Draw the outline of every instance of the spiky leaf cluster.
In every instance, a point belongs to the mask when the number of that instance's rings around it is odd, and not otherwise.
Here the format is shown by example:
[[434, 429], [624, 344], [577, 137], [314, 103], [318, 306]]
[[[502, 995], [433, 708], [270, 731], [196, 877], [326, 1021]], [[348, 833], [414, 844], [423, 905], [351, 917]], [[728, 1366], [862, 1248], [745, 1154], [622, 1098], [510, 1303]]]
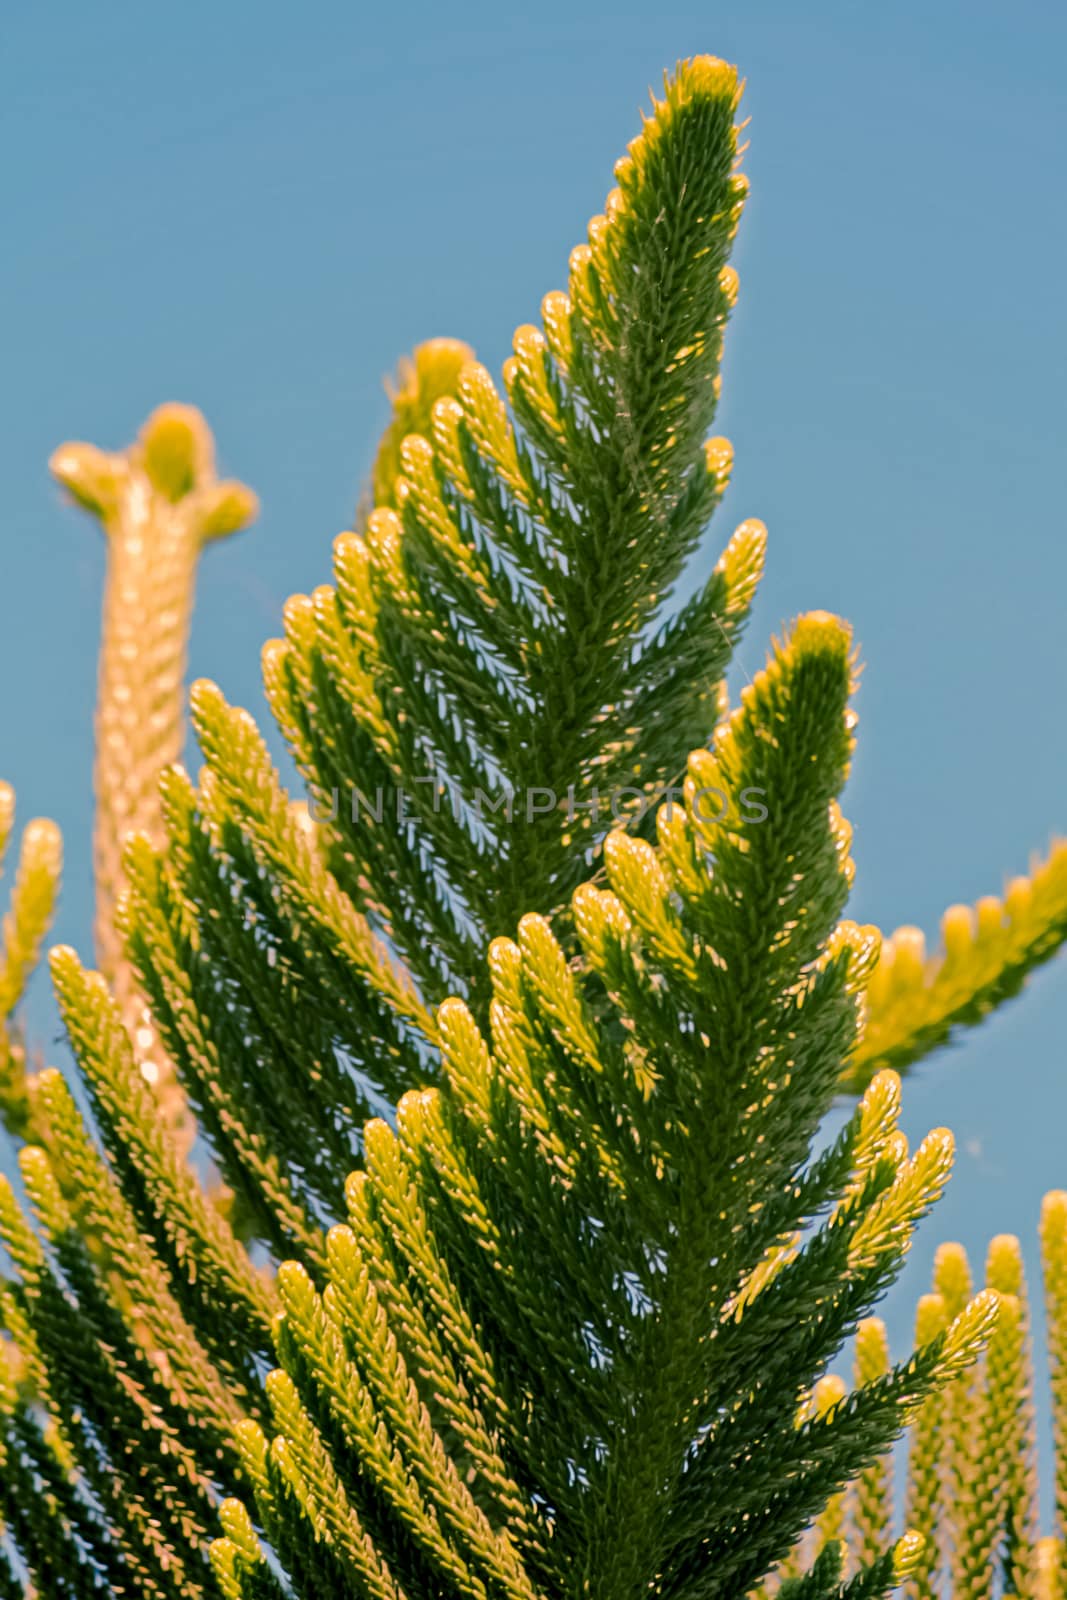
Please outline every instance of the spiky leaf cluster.
[[[285, 1578], [297, 1595], [721, 1597], [743, 1593], [786, 1553], [805, 1525], [884, 1449], [912, 1410], [964, 1369], [989, 1325], [991, 1304], [979, 1300], [912, 1357], [811, 1413], [807, 1392], [895, 1273], [914, 1227], [946, 1181], [952, 1142], [938, 1131], [911, 1157], [896, 1127], [899, 1082], [880, 1075], [836, 1144], [814, 1161], [810, 1151], [855, 1039], [878, 939], [840, 919], [852, 874], [838, 799], [851, 754], [852, 644], [835, 618], [802, 618], [688, 774], [683, 801], [660, 809], [658, 848], [618, 830], [607, 840], [607, 887], [586, 884], [573, 896], [574, 956], [536, 913], [491, 946], [488, 1032], [458, 996], [437, 1009], [443, 1085], [403, 1096], [395, 1130], [377, 1119], [364, 1132], [364, 1167], [344, 1183], [348, 1218], [264, 1280], [153, 1121], [144, 1082], [106, 986], [60, 949], [52, 969], [110, 1162], [103, 1162], [59, 1074], [44, 1073], [39, 1091], [74, 1202], [67, 1200], [45, 1150], [27, 1146], [20, 1165], [39, 1228], [29, 1228], [9, 1187], [0, 1190], [0, 1227], [16, 1269], [7, 1325], [37, 1377], [35, 1414], [15, 1404], [9, 1448], [20, 1472], [39, 1478], [51, 1447], [70, 1505], [41, 1490], [18, 1548], [35, 1573], [64, 1561], [73, 1593], [265, 1594]], [[777, 826], [710, 822], [702, 807], [711, 762], [722, 785], [760, 787]], [[882, 1593], [900, 1566], [876, 1551], [861, 1592]], [[227, 1533], [207, 1558], [206, 1532], [221, 1493]], [[90, 1218], [104, 1231], [106, 1255], [94, 1261], [81, 1237]], [[825, 1561], [807, 1584], [819, 1596], [842, 1588]]]
[[[444, 1086], [404, 1095], [395, 1132], [379, 1120], [366, 1130], [366, 1170], [347, 1181], [348, 1220], [329, 1231], [323, 1281], [292, 1261], [279, 1272], [271, 1426], [241, 1429], [255, 1515], [300, 1592], [424, 1596], [736, 1596], [761, 1577], [810, 1517], [890, 1440], [910, 1410], [967, 1363], [990, 1314], [982, 1301], [902, 1367], [887, 1369], [813, 1417], [802, 1411], [807, 1389], [895, 1272], [912, 1230], [947, 1178], [950, 1141], [937, 1132], [910, 1158], [896, 1130], [897, 1080], [879, 1077], [836, 1146], [814, 1163], [809, 1151], [857, 1027], [858, 997], [875, 956], [870, 933], [837, 921], [848, 883], [847, 836], [834, 802], [849, 760], [850, 641], [833, 618], [803, 618], [715, 742], [721, 776], [760, 785], [778, 802], [778, 825], [743, 833], [699, 820], [699, 772], [687, 781], [690, 808], [661, 813], [660, 849], [617, 832], [607, 840], [607, 887], [582, 886], [573, 903], [580, 957], [572, 964], [543, 916], [523, 917], [516, 940], [493, 941], [489, 1036], [458, 997], [439, 1008]], [[243, 1534], [216, 1547], [218, 1569], [244, 1594], [270, 1569]]]
[[[21, 837], [15, 877], [0, 933], [0, 1118], [17, 1138], [36, 1136], [40, 1131], [33, 1104], [32, 1078], [18, 1012], [29, 979], [37, 963], [54, 911], [62, 864], [62, 843], [58, 829], [49, 819], [38, 818], [31, 821]], [[0, 863], [2, 867], [14, 832], [15, 798], [11, 785], [0, 781]]]
[[[1052, 1531], [1040, 1532], [1035, 1367], [1028, 1293], [1019, 1241], [1012, 1235], [999, 1235], [988, 1244], [984, 1284], [999, 1304], [995, 1326], [980, 1361], [927, 1398], [909, 1419], [903, 1509], [906, 1525], [922, 1539], [902, 1588], [909, 1600], [1007, 1600], [1061, 1600], [1067, 1588], [1067, 1407], [1067, 1192], [1053, 1191], [1044, 1198], [1039, 1222], [1052, 1438]], [[830, 1538], [840, 1540], [845, 1575], [864, 1570], [875, 1552], [891, 1541], [894, 1522], [889, 1486], [890, 1461], [884, 1459], [862, 1473], [843, 1495], [831, 1527], [824, 1511], [779, 1568], [776, 1582], [763, 1591], [783, 1594], [800, 1566], [818, 1556]], [[918, 1301], [914, 1338], [919, 1349], [938, 1337], [972, 1299], [972, 1268], [961, 1244], [947, 1243], [938, 1249], [930, 1291]], [[887, 1366], [885, 1328], [876, 1318], [859, 1327], [856, 1340], [855, 1382], [864, 1383]], [[822, 1380], [844, 1392], [841, 1378]]]
[[[814, 1518], [821, 1549], [789, 1579], [804, 1600], [874, 1596], [920, 1568], [921, 1540], [888, 1541], [880, 1453], [909, 1416], [956, 1395], [993, 1315], [989, 1297], [944, 1318], [900, 1368], [869, 1348], [851, 1393], [824, 1369], [894, 1275], [915, 1224], [944, 1185], [952, 1146], [940, 1132], [910, 1155], [896, 1125], [898, 1080], [879, 1073], [836, 1146], [812, 1159], [819, 1124], [841, 1080], [876, 1064], [878, 935], [841, 921], [852, 872], [838, 797], [851, 751], [852, 645], [835, 618], [804, 617], [728, 716], [721, 680], [762, 567], [763, 529], [745, 523], [690, 602], [670, 616], [667, 601], [728, 480], [729, 446], [711, 439], [724, 322], [737, 289], [727, 258], [741, 207], [734, 69], [701, 57], [671, 77], [537, 328], [519, 329], [500, 391], [463, 346], [437, 341], [406, 371], [373, 475], [373, 504], [335, 544], [333, 584], [294, 600], [263, 659], [269, 702], [307, 785], [311, 809], [289, 801], [254, 722], [207, 683], [193, 690], [193, 718], [207, 765], [196, 784], [171, 767], [157, 792], [161, 834], [125, 842], [117, 923], [144, 1005], [238, 1203], [239, 1230], [205, 1190], [155, 1101], [123, 1003], [67, 949], [53, 953], [53, 977], [88, 1099], [81, 1108], [57, 1072], [39, 1076], [17, 1190], [0, 1188], [0, 1225], [13, 1269], [2, 1290], [7, 1378], [0, 1385], [0, 1465], [9, 1533], [0, 1584], [54, 1595], [424, 1597], [740, 1596], [784, 1558]], [[1000, 995], [1062, 936], [1055, 893], [996, 951], [960, 1005], [943, 994], [891, 1016], [893, 1060], [908, 1061]], [[104, 517], [130, 472], [146, 474], [161, 508], [200, 503], [184, 467], [192, 424], [162, 413], [123, 459], [79, 447], [64, 481]], [[838, 1543], [858, 1473], [864, 1561], [857, 1570]]]

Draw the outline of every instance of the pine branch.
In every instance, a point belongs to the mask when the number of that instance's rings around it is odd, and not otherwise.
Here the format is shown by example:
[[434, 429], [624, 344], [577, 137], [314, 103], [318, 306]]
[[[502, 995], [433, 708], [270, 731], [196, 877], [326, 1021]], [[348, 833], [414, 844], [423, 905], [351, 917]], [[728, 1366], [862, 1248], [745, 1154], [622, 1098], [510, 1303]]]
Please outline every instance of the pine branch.
[[733, 69], [704, 58], [680, 67], [617, 172], [618, 187], [571, 261], [569, 293], [545, 298], [543, 331], [519, 329], [502, 394], [464, 345], [435, 340], [404, 370], [374, 472], [375, 508], [335, 544], [334, 585], [288, 603], [285, 636], [263, 652], [267, 696], [312, 794], [312, 816], [288, 799], [252, 721], [206, 683], [193, 690], [193, 722], [209, 765], [196, 791], [175, 771], [162, 785], [162, 828], [128, 846], [117, 922], [153, 1018], [253, 1229], [272, 1246], [315, 1261], [314, 1221], [338, 1216], [343, 1175], [362, 1158], [356, 1128], [439, 1071], [433, 1007], [452, 993], [467, 993], [484, 1023], [486, 947], [531, 907], [563, 911], [617, 812], [651, 807], [692, 743], [707, 740], [722, 711], [722, 677], [747, 615], [763, 561], [763, 529], [746, 523], [691, 603], [670, 620], [668, 597], [729, 479], [730, 446], [706, 438], [717, 400], [723, 329], [737, 286], [727, 260], [744, 193], [734, 119], [739, 88]]
[[[909, 1600], [932, 1600], [940, 1592], [939, 1577], [946, 1531], [942, 1526], [943, 1488], [941, 1465], [947, 1442], [946, 1429], [947, 1411], [945, 1391], [931, 1395], [913, 1421], [910, 1429], [905, 1514], [909, 1526], [922, 1536], [924, 1543], [906, 1589]], [[922, 1296], [917, 1307], [915, 1326], [915, 1343], [925, 1343], [941, 1334], [949, 1322], [945, 1301], [939, 1293]]]
[[1067, 934], [1067, 842], [1056, 842], [1047, 860], [1033, 867], [1030, 878], [1014, 878], [1002, 899], [987, 895], [973, 907], [951, 906], [942, 919], [942, 950], [928, 959], [920, 930], [903, 926], [887, 940], [868, 997], [868, 1014], [864, 1031], [843, 1082], [852, 1091], [860, 1091], [877, 1071], [888, 1065], [901, 1072], [957, 1035], [959, 1029], [976, 1024], [998, 1006], [1018, 994], [1030, 973], [1056, 953]]
[[1054, 1191], [1045, 1197], [1041, 1212], [1040, 1233], [1049, 1359], [1055, 1463], [1055, 1493], [1056, 1531], [1061, 1540], [1067, 1533], [1067, 1192]]
[[[441, 340], [423, 349], [403, 376], [374, 474], [376, 508], [335, 547], [335, 587], [289, 603], [285, 639], [265, 651], [267, 694], [316, 801], [318, 839], [328, 895], [369, 916], [433, 1003], [468, 987], [490, 939], [532, 906], [559, 907], [586, 873], [590, 852], [611, 825], [614, 793], [626, 785], [643, 807], [670, 778], [689, 744], [707, 738], [721, 710], [720, 679], [745, 619], [762, 561], [763, 532], [753, 524], [739, 534], [695, 601], [672, 623], [661, 622], [666, 599], [729, 477], [729, 446], [705, 438], [715, 407], [723, 325], [737, 288], [726, 261], [743, 197], [733, 119], [739, 86], [731, 68], [705, 60], [681, 67], [618, 171], [619, 186], [572, 259], [569, 293], [546, 297], [543, 332], [520, 328], [502, 396], [465, 347]], [[196, 699], [196, 724], [238, 839], [255, 854], [276, 850], [281, 792], [260, 751], [239, 752], [253, 735], [207, 688]], [[302, 925], [283, 942], [285, 961], [303, 963], [309, 900], [290, 846], [272, 870], [294, 882], [285, 907]], [[361, 794], [368, 802], [355, 823], [351, 807]], [[588, 812], [596, 788], [601, 816]]]
[[96, 734], [94, 877], [96, 900], [94, 931], [97, 961], [116, 995], [123, 1021], [139, 1051], [146, 1078], [157, 1085], [165, 1116], [188, 1146], [194, 1135], [169, 1066], [161, 1052], [115, 924], [115, 910], [126, 881], [121, 858], [127, 835], [137, 831], [161, 843], [162, 825], [158, 787], [159, 772], [182, 753], [186, 654], [198, 559], [205, 544], [243, 528], [257, 515], [257, 500], [245, 485], [216, 478], [213, 439], [201, 414], [192, 407], [170, 405], [159, 408], [145, 423], [137, 443], [121, 454], [107, 454], [83, 442], [63, 444], [52, 457], [51, 470], [79, 505], [97, 517], [107, 537], [107, 575], [103, 611]]
[[190, 1292], [205, 1300], [219, 1295], [241, 1319], [243, 1330], [267, 1329], [273, 1309], [272, 1299], [222, 1215], [211, 1205], [193, 1173], [183, 1164], [173, 1134], [157, 1117], [155, 1100], [140, 1071], [117, 1006], [99, 974], [84, 971], [72, 949], [57, 946], [51, 953], [51, 971], [65, 1025], [91, 1092], [96, 1112], [127, 1203]]
[[[903, 1587], [907, 1595], [922, 1600], [948, 1593], [954, 1597], [1017, 1597], [1021, 1600], [1062, 1600], [1064, 1573], [1062, 1534], [1039, 1537], [1034, 1371], [1022, 1254], [1018, 1239], [1004, 1234], [992, 1239], [987, 1255], [985, 1297], [998, 1307], [994, 1326], [978, 1364], [959, 1370], [909, 1412], [905, 1521], [917, 1541]], [[1060, 1191], [1045, 1197], [1041, 1222], [1053, 1423], [1053, 1469], [1059, 1530], [1061, 1490], [1065, 1472], [1062, 1421], [1062, 1303], [1060, 1265], [1067, 1249], [1067, 1206]], [[814, 1521], [814, 1542], [839, 1556], [842, 1571], [876, 1557], [891, 1535], [885, 1494], [877, 1494], [878, 1541], [871, 1538], [868, 1517], [857, 1513], [870, 1496], [873, 1472], [886, 1484], [889, 1462], [884, 1459], [861, 1473], [847, 1492], [853, 1514], [843, 1527], [837, 1502], [832, 1501]], [[971, 1269], [961, 1246], [950, 1243], [936, 1253], [933, 1293], [922, 1296], [917, 1310], [915, 1339], [920, 1352], [940, 1345], [950, 1316], [973, 1316]], [[777, 1569], [778, 1595], [789, 1592], [813, 1542], [809, 1529]], [[842, 1385], [823, 1378], [804, 1412], [805, 1423], [832, 1404]], [[871, 1324], [864, 1324], [857, 1340], [857, 1376], [871, 1369]], [[873, 1346], [879, 1368], [888, 1361], [880, 1333]], [[818, 1561], [802, 1581], [815, 1584], [820, 1572]]]
[[[893, 1495], [891, 1461], [883, 1457], [869, 1466], [857, 1480], [849, 1504], [851, 1526], [856, 1548], [862, 1563], [873, 1563], [882, 1555], [888, 1544], [892, 1522]], [[867, 1318], [859, 1326], [856, 1333], [854, 1383], [861, 1387], [885, 1376], [891, 1365], [885, 1326], [879, 1318]], [[906, 1525], [924, 1538], [923, 1550], [916, 1555], [916, 1565], [925, 1557], [927, 1533], [909, 1512]], [[916, 1347], [929, 1343], [937, 1334], [916, 1329]], [[924, 1409], [933, 1401], [924, 1402]]]
[[[404, 1096], [395, 1135], [380, 1121], [365, 1130], [366, 1173], [348, 1183], [352, 1226], [331, 1232], [325, 1289], [293, 1262], [278, 1274], [285, 1315], [274, 1326], [279, 1369], [269, 1381], [274, 1439], [246, 1437], [258, 1511], [300, 1588], [325, 1571], [358, 1593], [368, 1537], [383, 1564], [375, 1581], [413, 1595], [582, 1595], [594, 1580], [599, 1596], [740, 1594], [784, 1553], [808, 1520], [871, 1463], [933, 1389], [955, 1379], [973, 1357], [989, 1325], [996, 1297], [976, 1301], [947, 1333], [806, 1424], [795, 1421], [799, 1400], [895, 1271], [916, 1222], [944, 1184], [946, 1141], [936, 1134], [911, 1158], [893, 1131], [898, 1098], [881, 1082], [855, 1116], [845, 1150], [807, 1170], [812, 1140], [851, 1044], [872, 953], [863, 931], [836, 922], [848, 878], [847, 835], [833, 800], [850, 758], [851, 645], [841, 625], [822, 615], [801, 620], [715, 741], [716, 771], [779, 804], [777, 829], [711, 825], [687, 805], [664, 851], [617, 833], [605, 853], [609, 890], [579, 889], [574, 905], [580, 960], [569, 962], [545, 919], [527, 915], [515, 941], [494, 942], [490, 1038], [457, 998], [438, 1009], [444, 1088]], [[811, 1240], [776, 1271], [752, 1278], [773, 1242], [806, 1221], [810, 1204], [830, 1209]], [[790, 1279], [819, 1263], [838, 1309], [797, 1319], [804, 1297]], [[844, 1592], [882, 1593], [895, 1569], [878, 1561]], [[782, 1369], [775, 1360], [786, 1315], [796, 1329]], [[763, 1370], [745, 1377], [744, 1344], [763, 1357]], [[761, 1317], [777, 1298], [785, 1303], [774, 1328]], [[687, 790], [697, 800], [698, 759]]]
[[[62, 841], [56, 825], [47, 819], [36, 819], [27, 824], [21, 840], [14, 884], [0, 935], [0, 1115], [9, 1133], [16, 1139], [45, 1137], [35, 1106], [33, 1081], [26, 1069], [25, 1049], [15, 1016], [29, 978], [35, 968], [54, 913], [62, 865]], [[15, 797], [11, 786], [0, 782], [0, 861], [1, 865], [14, 827]]]

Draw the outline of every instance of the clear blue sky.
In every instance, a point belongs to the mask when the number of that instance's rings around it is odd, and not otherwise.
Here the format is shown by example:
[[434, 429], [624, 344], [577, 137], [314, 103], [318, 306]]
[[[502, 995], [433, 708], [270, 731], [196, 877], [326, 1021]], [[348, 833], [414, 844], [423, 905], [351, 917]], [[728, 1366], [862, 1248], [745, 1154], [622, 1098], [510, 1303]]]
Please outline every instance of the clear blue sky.
[[[858, 917], [935, 928], [943, 906], [996, 889], [1067, 823], [1067, 545], [1063, 485], [1067, 356], [1066, 11], [1052, 4], [802, 4], [539, 6], [290, 4], [7, 6], [0, 30], [3, 378], [0, 394], [4, 554], [0, 592], [0, 772], [17, 785], [22, 819], [43, 811], [61, 821], [70, 859], [58, 934], [88, 950], [91, 732], [103, 543], [48, 482], [46, 458], [67, 437], [121, 447], [162, 399], [197, 402], [216, 429], [223, 465], [261, 493], [261, 523], [204, 559], [191, 665], [263, 717], [257, 658], [288, 594], [327, 577], [331, 537], [347, 523], [386, 411], [380, 379], [411, 343], [439, 333], [463, 336], [497, 370], [516, 323], [535, 317], [543, 292], [564, 285], [567, 253], [601, 203], [648, 88], [679, 55], [708, 50], [736, 61], [747, 76], [752, 194], [736, 257], [743, 288], [728, 344], [721, 423], [737, 450], [736, 479], [708, 540], [705, 565], [741, 518], [758, 514], [770, 527], [769, 571], [741, 657], [751, 671], [780, 622], [804, 607], [828, 607], [852, 619], [865, 656], [858, 759], [847, 799], [856, 830]], [[926, 1228], [888, 1315], [898, 1350], [938, 1238], [960, 1236], [979, 1258], [991, 1231], [1018, 1231], [1037, 1270], [1033, 1239], [1041, 1193], [1067, 1182], [1067, 958], [1035, 980], [1027, 996], [954, 1053], [931, 1060], [906, 1087], [908, 1132], [947, 1121], [962, 1147], [950, 1194]], [[55, 1031], [40, 981], [34, 1014]]]

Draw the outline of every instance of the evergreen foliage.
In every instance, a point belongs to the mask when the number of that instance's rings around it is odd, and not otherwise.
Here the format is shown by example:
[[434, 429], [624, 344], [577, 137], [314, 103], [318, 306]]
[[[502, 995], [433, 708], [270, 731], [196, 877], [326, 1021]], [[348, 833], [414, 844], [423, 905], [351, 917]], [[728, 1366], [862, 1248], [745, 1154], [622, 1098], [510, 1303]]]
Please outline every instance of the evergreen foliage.
[[[15, 879], [9, 907], [0, 930], [0, 1111], [5, 1125], [17, 1139], [37, 1136], [37, 1122], [28, 1083], [25, 1045], [16, 1018], [28, 979], [36, 965], [54, 912], [62, 864], [62, 841], [57, 827], [46, 819], [34, 819], [25, 830], [20, 844]], [[0, 863], [2, 867], [14, 831], [15, 797], [10, 785], [0, 782]]]
[[1057, 951], [1067, 931], [1067, 842], [1057, 840], [1045, 861], [1033, 863], [1031, 876], [1012, 879], [1003, 897], [985, 896], [973, 907], [951, 906], [942, 919], [942, 949], [929, 959], [920, 929], [901, 927], [885, 942], [876, 974], [868, 991], [868, 1016], [861, 1043], [855, 1054], [846, 1081], [851, 1090], [861, 1089], [882, 1066], [901, 1070], [953, 1037], [961, 1026], [976, 1023], [1005, 1000], [1018, 993], [1030, 972]]
[[[1039, 1534], [1034, 1360], [1030, 1312], [1020, 1245], [1015, 1236], [999, 1235], [990, 1242], [985, 1263], [985, 1286], [998, 1299], [997, 1323], [980, 1361], [927, 1398], [910, 1420], [904, 1487], [904, 1517], [911, 1530], [922, 1537], [903, 1588], [910, 1600], [929, 1600], [948, 1593], [955, 1600], [992, 1600], [995, 1595], [1025, 1600], [1063, 1600], [1067, 1576], [1067, 1192], [1048, 1193], [1041, 1211], [1040, 1232], [1049, 1390], [1053, 1428], [1054, 1533]], [[800, 1565], [815, 1562], [831, 1540], [836, 1540], [845, 1573], [864, 1570], [874, 1551], [891, 1542], [893, 1523], [888, 1458], [867, 1469], [812, 1526], [763, 1592], [784, 1595]], [[920, 1349], [937, 1337], [972, 1296], [972, 1270], [962, 1245], [945, 1243], [937, 1253], [931, 1292], [919, 1299], [914, 1337]], [[854, 1383], [859, 1389], [879, 1376], [889, 1365], [885, 1330], [878, 1318], [861, 1322], [855, 1341]], [[843, 1395], [846, 1386], [840, 1377], [828, 1376], [821, 1385]]]
[[[906, 929], [881, 963], [878, 931], [843, 920], [853, 870], [839, 798], [852, 754], [855, 657], [847, 627], [821, 612], [797, 620], [731, 711], [722, 683], [763, 566], [764, 530], [746, 522], [680, 610], [669, 600], [729, 479], [730, 448], [713, 426], [724, 325], [738, 288], [728, 257], [741, 210], [734, 69], [699, 57], [670, 77], [538, 326], [518, 329], [501, 390], [462, 344], [435, 340], [404, 367], [357, 528], [335, 541], [332, 585], [289, 601], [284, 636], [264, 649], [267, 696], [311, 799], [289, 799], [253, 719], [201, 681], [191, 711], [206, 765], [196, 784], [171, 760], [197, 551], [253, 514], [250, 491], [217, 481], [207, 427], [189, 408], [164, 407], [122, 456], [66, 445], [54, 470], [138, 567], [110, 576], [101, 671], [98, 974], [60, 947], [50, 967], [85, 1099], [54, 1068], [30, 1072], [10, 1016], [45, 932], [59, 871], [58, 839], [46, 824], [28, 829], [0, 964], [0, 1103], [19, 1150], [20, 1188], [0, 1181], [0, 1229], [11, 1269], [1, 1284], [0, 1593], [87, 1596], [532, 1600], [741, 1597], [766, 1580], [805, 1600], [881, 1595], [903, 1579], [929, 1593], [946, 1428], [962, 1463], [965, 1411], [984, 1382], [987, 1488], [959, 1466], [970, 1553], [1010, 1535], [1013, 1574], [1053, 1560], [1031, 1537], [1018, 1394], [1026, 1363], [1021, 1289], [1005, 1256], [980, 1296], [942, 1285], [907, 1362], [893, 1366], [871, 1312], [948, 1177], [952, 1139], [939, 1129], [911, 1154], [899, 1130], [896, 1072], [1009, 994], [1066, 933], [1062, 851], [969, 932], [950, 914], [944, 959], [925, 967]], [[908, 1422], [917, 1441], [908, 1533], [892, 1540], [886, 1447]], [[235, 1203], [223, 1205], [187, 1147], [185, 1097]], [[823, 1149], [819, 1126], [843, 1082], [865, 1090], [839, 1140]], [[132, 680], [128, 644], [156, 609], [170, 620]], [[858, 1328], [853, 1388], [826, 1371]], [[10, 831], [10, 792], [0, 789], [0, 835]]]
[[96, 726], [94, 877], [96, 896], [94, 936], [96, 960], [117, 998], [125, 1026], [138, 1044], [146, 1072], [157, 1085], [164, 1115], [184, 1146], [194, 1133], [180, 1088], [156, 1038], [152, 1017], [136, 985], [114, 912], [125, 888], [123, 849], [126, 838], [134, 832], [159, 845], [163, 840], [159, 772], [182, 756], [186, 651], [198, 560], [204, 545], [243, 528], [256, 514], [257, 499], [243, 484], [217, 479], [211, 433], [195, 408], [172, 404], [159, 407], [147, 421], [136, 444], [126, 452], [111, 455], [79, 441], [63, 445], [51, 458], [52, 471], [78, 504], [97, 517], [106, 536], [107, 557]]

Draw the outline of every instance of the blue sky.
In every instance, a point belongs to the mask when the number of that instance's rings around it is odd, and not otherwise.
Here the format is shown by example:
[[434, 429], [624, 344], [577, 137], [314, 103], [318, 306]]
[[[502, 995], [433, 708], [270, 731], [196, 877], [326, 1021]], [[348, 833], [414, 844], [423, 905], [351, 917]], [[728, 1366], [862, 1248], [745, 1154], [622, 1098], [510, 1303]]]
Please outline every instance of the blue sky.
[[[1062, 89], [1067, 13], [1053, 4], [741, 5], [539, 5], [522, 16], [496, 4], [365, 8], [331, 3], [88, 7], [58, 0], [46, 7], [8, 7], [0, 29], [2, 177], [0, 450], [4, 496], [0, 598], [0, 772], [17, 786], [21, 816], [55, 815], [67, 836], [68, 870], [57, 935], [88, 950], [91, 726], [103, 545], [93, 525], [63, 504], [45, 469], [52, 448], [70, 437], [121, 447], [160, 400], [196, 402], [216, 430], [223, 467], [261, 493], [261, 522], [204, 558], [191, 664], [264, 719], [257, 655], [289, 594], [326, 578], [331, 537], [347, 524], [387, 409], [380, 380], [413, 342], [441, 333], [464, 337], [498, 370], [515, 324], [535, 318], [543, 292], [564, 285], [567, 255], [600, 205], [649, 87], [678, 56], [708, 50], [737, 62], [747, 77], [752, 194], [736, 253], [742, 296], [729, 337], [719, 426], [736, 444], [736, 476], [694, 573], [706, 569], [738, 520], [755, 514], [770, 526], [769, 568], [737, 672], [752, 671], [782, 620], [815, 605], [851, 618], [867, 664], [858, 703], [860, 746], [846, 805], [856, 828], [856, 916], [888, 926], [915, 921], [932, 934], [944, 905], [995, 890], [1067, 823], [1064, 433], [1067, 111]], [[938, 1238], [959, 1236], [979, 1258], [992, 1231], [1019, 1232], [1036, 1275], [1034, 1236], [1041, 1193], [1067, 1183], [1067, 958], [1038, 976], [1026, 998], [906, 1085], [908, 1132], [948, 1122], [961, 1143], [956, 1176], [887, 1310], [898, 1351]], [[44, 1035], [56, 1029], [40, 980], [33, 1010]]]

